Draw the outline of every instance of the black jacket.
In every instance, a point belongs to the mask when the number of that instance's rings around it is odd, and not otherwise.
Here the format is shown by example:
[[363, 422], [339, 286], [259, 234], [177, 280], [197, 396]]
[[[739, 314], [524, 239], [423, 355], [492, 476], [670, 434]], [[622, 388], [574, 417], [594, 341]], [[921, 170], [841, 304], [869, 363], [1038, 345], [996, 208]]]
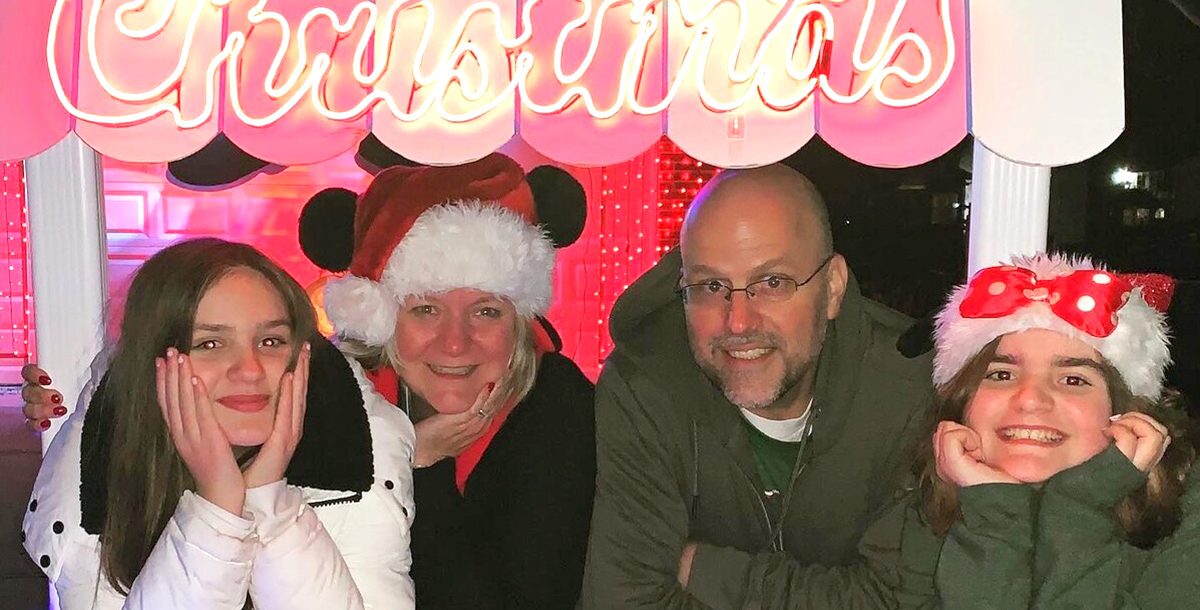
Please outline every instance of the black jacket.
[[512, 609], [551, 610], [572, 608], [579, 594], [594, 492], [595, 470], [593, 387], [573, 362], [558, 353], [544, 354], [532, 392], [514, 408], [466, 482], [465, 495], [456, 488], [454, 460], [448, 459], [414, 472], [416, 515], [411, 539], [417, 606], [420, 610], [478, 609]]

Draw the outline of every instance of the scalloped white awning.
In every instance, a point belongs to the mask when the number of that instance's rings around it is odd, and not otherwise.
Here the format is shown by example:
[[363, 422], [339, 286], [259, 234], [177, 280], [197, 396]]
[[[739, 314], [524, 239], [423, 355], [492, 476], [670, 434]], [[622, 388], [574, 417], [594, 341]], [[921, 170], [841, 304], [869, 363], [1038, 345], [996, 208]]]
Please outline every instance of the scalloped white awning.
[[1015, 162], [1050, 166], [1079, 162], [1103, 150], [1124, 129], [1121, 0], [576, 0], [320, 0], [230, 3], [226, 0], [61, 0], [10, 4], [0, 24], [0, 68], [10, 92], [0, 97], [0, 160], [36, 155], [73, 131], [101, 154], [128, 161], [169, 161], [189, 156], [222, 132], [249, 154], [283, 166], [327, 160], [355, 146], [370, 132], [403, 157], [435, 165], [478, 159], [518, 135], [547, 157], [574, 165], [610, 165], [641, 153], [665, 134], [692, 156], [723, 168], [763, 165], [787, 157], [816, 135], [850, 158], [875, 166], [908, 167], [939, 157], [970, 132], [989, 149]]

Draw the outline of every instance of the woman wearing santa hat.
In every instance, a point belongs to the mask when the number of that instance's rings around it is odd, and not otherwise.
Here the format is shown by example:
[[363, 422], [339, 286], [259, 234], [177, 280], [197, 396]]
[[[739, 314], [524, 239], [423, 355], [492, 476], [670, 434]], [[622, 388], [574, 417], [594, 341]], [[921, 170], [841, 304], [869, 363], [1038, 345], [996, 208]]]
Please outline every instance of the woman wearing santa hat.
[[[593, 387], [574, 363], [560, 353], [551, 328], [538, 317], [550, 306], [556, 246], [571, 244], [582, 230], [585, 205], [582, 188], [563, 171], [543, 166], [526, 175], [514, 160], [496, 153], [473, 163], [451, 167], [393, 167], [380, 172], [359, 198], [337, 189], [314, 196], [301, 218], [301, 242], [311, 259], [327, 269], [340, 272], [348, 262], [348, 273], [328, 283], [323, 303], [343, 351], [398, 377], [395, 402], [415, 421], [417, 437], [413, 468], [417, 514], [412, 533], [413, 573], [419, 608], [524, 608], [549, 610], [573, 607], [580, 587], [594, 487]], [[329, 230], [340, 223], [352, 229], [352, 235]]]
[[[483, 608], [572, 608], [579, 593], [594, 489], [595, 465], [592, 385], [569, 359], [558, 353], [560, 341], [542, 315], [549, 306], [556, 247], [568, 246], [582, 231], [586, 209], [582, 187], [563, 171], [543, 166], [526, 175], [512, 159], [496, 153], [473, 163], [451, 167], [393, 167], [378, 173], [361, 198], [343, 189], [326, 189], [311, 199], [300, 219], [300, 244], [318, 266], [345, 274], [328, 284], [323, 300], [341, 350], [375, 369], [375, 385], [417, 423], [412, 477], [418, 514], [411, 530], [412, 572], [420, 609]], [[25, 368], [25, 415], [40, 429], [65, 412], [44, 371], [31, 365]], [[372, 389], [326, 384], [322, 341], [316, 341], [308, 402], [322, 389], [324, 400], [377, 396]], [[388, 479], [379, 483], [396, 494], [408, 494], [407, 481]], [[357, 451], [325, 445], [325, 451]]]
[[934, 381], [939, 393], [934, 425], [918, 454], [919, 500], [913, 522], [929, 526], [906, 528], [902, 549], [906, 559], [899, 593], [901, 606], [963, 608], [1192, 608], [1200, 597], [1200, 576], [1194, 571], [1200, 552], [1200, 475], [1192, 472], [1196, 451], [1186, 414], [1163, 387], [1164, 371], [1170, 361], [1165, 316], [1149, 304], [1170, 291], [1160, 280], [1137, 285], [1082, 258], [1040, 254], [978, 272], [968, 284], [956, 290], [936, 319]]

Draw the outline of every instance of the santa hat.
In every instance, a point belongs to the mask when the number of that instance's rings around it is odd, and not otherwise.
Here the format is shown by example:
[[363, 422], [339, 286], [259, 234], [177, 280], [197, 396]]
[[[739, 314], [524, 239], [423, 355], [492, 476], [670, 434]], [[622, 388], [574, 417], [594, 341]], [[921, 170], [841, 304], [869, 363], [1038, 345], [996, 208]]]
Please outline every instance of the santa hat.
[[571, 244], [582, 231], [586, 208], [582, 187], [563, 170], [547, 166], [537, 168], [527, 176], [515, 161], [499, 153], [471, 163], [446, 167], [392, 167], [379, 172], [360, 198], [343, 189], [328, 189], [311, 198], [300, 217], [300, 245], [311, 260], [329, 271], [349, 271], [348, 275], [329, 281], [324, 294], [324, 308], [339, 335], [380, 346], [392, 339], [399, 303], [407, 297], [470, 287], [509, 299], [521, 316], [531, 318], [545, 312], [550, 302], [555, 248]]
[[[1116, 368], [1133, 394], [1155, 401], [1161, 395], [1165, 370], [1170, 362], [1168, 330], [1163, 313], [1168, 306], [1172, 279], [1159, 275], [1125, 276], [1110, 272], [1085, 257], [1070, 257], [1059, 254], [1040, 254], [1029, 257], [1015, 257], [1010, 265], [981, 269], [966, 285], [956, 288], [936, 318], [935, 338], [936, 346], [933, 380], [938, 387], [944, 386], [992, 340], [1007, 334], [1035, 328], [1053, 330], [1091, 346]], [[1159, 311], [1147, 303], [1142, 289], [1157, 296]]]

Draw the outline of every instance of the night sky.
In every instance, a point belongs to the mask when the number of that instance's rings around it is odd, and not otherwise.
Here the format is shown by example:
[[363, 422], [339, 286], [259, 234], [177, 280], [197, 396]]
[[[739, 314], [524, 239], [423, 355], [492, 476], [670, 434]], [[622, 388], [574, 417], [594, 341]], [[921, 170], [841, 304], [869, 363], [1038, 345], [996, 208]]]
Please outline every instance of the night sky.
[[[1127, 125], [1125, 131], [1106, 151], [1080, 164], [1053, 169], [1049, 248], [1091, 254], [1119, 271], [1166, 272], [1180, 280], [1168, 318], [1174, 330], [1174, 364], [1168, 382], [1185, 390], [1195, 404], [1200, 402], [1200, 0], [1124, 0], [1124, 40]], [[965, 278], [966, 206], [953, 208], [949, 222], [936, 212], [937, 202], [950, 198], [963, 203], [970, 178], [971, 137], [940, 158], [912, 169], [869, 168], [844, 157], [816, 138], [785, 162], [809, 176], [826, 196], [838, 249], [846, 255], [866, 294], [918, 318], [939, 308], [948, 289]], [[1156, 191], [1114, 187], [1111, 176], [1116, 168], [1157, 174]], [[1122, 214], [1130, 207], [1166, 211], [1166, 219], [1135, 226], [1122, 224]]]

